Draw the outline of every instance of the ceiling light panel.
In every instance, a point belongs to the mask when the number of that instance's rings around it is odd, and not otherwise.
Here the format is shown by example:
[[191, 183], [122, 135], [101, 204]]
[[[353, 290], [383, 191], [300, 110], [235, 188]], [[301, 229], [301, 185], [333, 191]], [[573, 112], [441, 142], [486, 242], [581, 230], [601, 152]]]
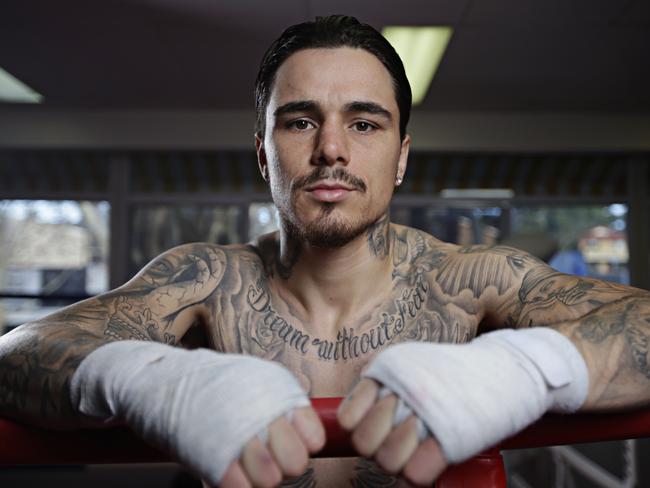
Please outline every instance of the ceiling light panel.
[[31, 103], [41, 103], [43, 100], [43, 96], [35, 91], [0, 67], [0, 102]]
[[411, 87], [413, 95], [413, 106], [421, 103], [428, 91], [433, 78], [446, 49], [453, 32], [452, 27], [442, 26], [430, 27], [388, 26], [383, 29], [382, 33], [395, 49], [402, 59]]

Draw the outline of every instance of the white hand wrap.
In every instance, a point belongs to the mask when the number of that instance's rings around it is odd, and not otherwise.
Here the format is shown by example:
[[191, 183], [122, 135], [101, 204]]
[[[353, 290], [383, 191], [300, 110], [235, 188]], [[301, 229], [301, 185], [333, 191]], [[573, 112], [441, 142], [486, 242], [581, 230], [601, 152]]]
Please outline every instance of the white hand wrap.
[[438, 441], [448, 462], [457, 463], [465, 460], [519, 431], [539, 418], [548, 410], [567, 413], [574, 412], [583, 404], [588, 392], [588, 371], [582, 356], [569, 339], [552, 329], [540, 327], [522, 330], [502, 330], [483, 335], [467, 344], [458, 345], [421, 343], [405, 343], [387, 348], [375, 358], [363, 376], [375, 379], [400, 398], [408, 408], [398, 407], [395, 418], [396, 423], [404, 419], [412, 410]]
[[310, 405], [309, 398], [293, 375], [280, 364], [248, 356], [223, 354], [201, 349], [190, 351], [161, 344], [136, 341], [122, 341], [101, 346], [82, 361], [71, 380], [71, 396], [73, 404], [81, 413], [106, 420], [120, 419], [146, 440], [171, 453], [181, 462], [212, 485], [217, 485], [229, 464], [239, 456], [244, 445], [256, 435], [262, 433], [272, 421], [296, 408]]

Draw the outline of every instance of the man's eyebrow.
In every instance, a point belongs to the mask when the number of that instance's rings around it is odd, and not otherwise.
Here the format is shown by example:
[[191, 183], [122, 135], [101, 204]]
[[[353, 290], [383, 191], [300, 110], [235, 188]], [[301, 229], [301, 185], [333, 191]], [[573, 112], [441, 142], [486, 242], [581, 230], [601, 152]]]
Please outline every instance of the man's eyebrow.
[[301, 100], [299, 101], [292, 101], [278, 107], [274, 112], [274, 116], [278, 117], [285, 114], [300, 112], [317, 111], [318, 109], [318, 105], [315, 101], [311, 100]]
[[357, 101], [346, 104], [345, 109], [348, 112], [362, 112], [379, 115], [385, 118], [390, 121], [392, 119], [392, 115], [389, 110], [374, 102], [364, 101]]

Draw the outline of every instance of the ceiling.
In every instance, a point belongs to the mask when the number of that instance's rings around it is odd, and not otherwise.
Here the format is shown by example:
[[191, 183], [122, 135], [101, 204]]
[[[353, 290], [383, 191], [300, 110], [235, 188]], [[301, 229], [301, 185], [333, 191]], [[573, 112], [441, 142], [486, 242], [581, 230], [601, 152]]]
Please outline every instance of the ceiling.
[[379, 28], [389, 24], [450, 25], [456, 29], [428, 95], [418, 111], [465, 111], [488, 110], [543, 111], [650, 112], [650, 0], [401, 0], [397, 2], [325, 0], [3, 0], [0, 7], [0, 66], [45, 96], [45, 107], [62, 109], [250, 110], [253, 106], [253, 84], [259, 60], [272, 39], [288, 25], [330, 13], [348, 13]]

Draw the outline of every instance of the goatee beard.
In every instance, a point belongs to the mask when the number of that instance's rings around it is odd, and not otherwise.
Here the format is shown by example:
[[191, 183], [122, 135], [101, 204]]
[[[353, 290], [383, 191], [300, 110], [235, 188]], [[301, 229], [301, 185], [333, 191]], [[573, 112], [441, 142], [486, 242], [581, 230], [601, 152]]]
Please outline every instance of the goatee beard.
[[284, 228], [288, 236], [298, 242], [306, 243], [312, 246], [324, 248], [335, 248], [344, 246], [365, 232], [377, 219], [361, 220], [351, 223], [341, 219], [335, 216], [336, 203], [321, 203], [319, 215], [312, 221], [304, 224], [297, 219], [295, 209], [297, 205], [297, 196], [303, 188], [327, 179], [342, 182], [363, 194], [368, 190], [364, 181], [348, 172], [344, 167], [332, 168], [325, 166], [319, 166], [309, 174], [295, 180], [291, 186], [290, 205], [276, 205], [280, 212]]
[[323, 204], [319, 217], [304, 225], [297, 225], [287, 216], [283, 216], [282, 220], [287, 235], [292, 239], [298, 242], [304, 242], [314, 247], [327, 248], [338, 248], [347, 244], [366, 232], [367, 229], [372, 226], [377, 219], [372, 219], [360, 221], [354, 224], [354, 225], [343, 221], [332, 216], [335, 204]]

